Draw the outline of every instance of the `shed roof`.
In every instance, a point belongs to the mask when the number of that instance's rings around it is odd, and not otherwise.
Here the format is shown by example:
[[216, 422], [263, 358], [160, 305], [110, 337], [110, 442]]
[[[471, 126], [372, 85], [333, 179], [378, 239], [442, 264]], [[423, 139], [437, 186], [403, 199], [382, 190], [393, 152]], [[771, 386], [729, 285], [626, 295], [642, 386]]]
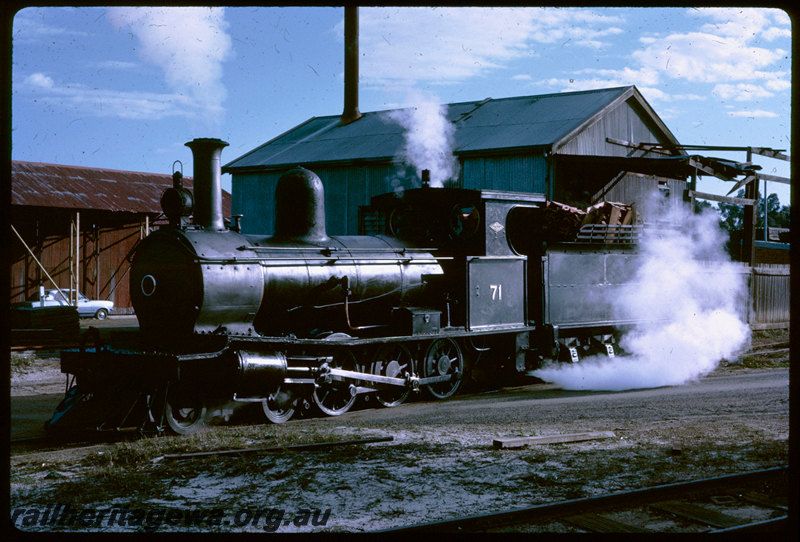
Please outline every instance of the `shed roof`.
[[[11, 182], [11, 205], [29, 206], [139, 213], [161, 213], [160, 199], [164, 190], [172, 186], [172, 175], [31, 162], [12, 161]], [[223, 190], [223, 213], [230, 216], [230, 195]], [[192, 177], [184, 177], [185, 188], [192, 188]]]
[[[633, 85], [606, 89], [497, 99], [447, 104], [447, 118], [458, 127], [455, 132], [455, 154], [541, 147], [555, 149], [609, 109], [631, 98], [635, 99], [667, 141], [678, 142]], [[290, 165], [314, 163], [391, 160], [403, 146], [404, 128], [386, 116], [392, 110], [364, 113], [360, 120], [341, 126], [339, 115], [312, 118], [296, 127], [225, 165], [222, 172], [243, 172], [249, 170], [260, 170]]]

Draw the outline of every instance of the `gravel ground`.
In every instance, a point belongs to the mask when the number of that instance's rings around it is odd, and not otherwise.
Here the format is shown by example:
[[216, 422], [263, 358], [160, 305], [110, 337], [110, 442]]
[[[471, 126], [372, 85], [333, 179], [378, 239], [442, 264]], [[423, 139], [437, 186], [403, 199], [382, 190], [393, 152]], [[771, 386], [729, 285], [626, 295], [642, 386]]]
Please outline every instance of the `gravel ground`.
[[[167, 438], [54, 451], [16, 453], [11, 456], [11, 508], [20, 510], [16, 524], [24, 530], [292, 532], [327, 531], [367, 531], [672, 482], [788, 463], [788, 331], [754, 338], [752, 351], [773, 353], [749, 355], [764, 359], [752, 369], [737, 363], [725, 364], [691, 390], [683, 387], [598, 395], [564, 391], [542, 384], [454, 398], [441, 403], [415, 403], [396, 409], [360, 410], [341, 418], [301, 419], [278, 426], [216, 427], [194, 437]], [[310, 442], [391, 435], [392, 442], [332, 448], [313, 452], [285, 452], [187, 461], [151, 460], [166, 452]], [[58, 370], [58, 359], [40, 357], [12, 368], [12, 396], [63, 390], [64, 377]], [[576, 443], [544, 445], [511, 450], [495, 449], [490, 443], [499, 436], [528, 436], [613, 430], [615, 437]], [[108, 525], [108, 518], [87, 520], [83, 526], [40, 525], [43, 514], [57, 504], [69, 504], [73, 510], [130, 510], [125, 520]], [[734, 400], [728, 391], [741, 379], [748, 383]], [[171, 522], [157, 515], [170, 509]]]

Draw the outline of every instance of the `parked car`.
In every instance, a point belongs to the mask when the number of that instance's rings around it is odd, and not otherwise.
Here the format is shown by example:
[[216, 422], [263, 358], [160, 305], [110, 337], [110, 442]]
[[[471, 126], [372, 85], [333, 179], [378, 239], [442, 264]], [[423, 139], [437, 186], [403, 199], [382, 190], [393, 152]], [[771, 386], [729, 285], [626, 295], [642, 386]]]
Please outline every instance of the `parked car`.
[[[107, 318], [114, 305], [112, 301], [98, 300], [91, 300], [80, 292], [77, 292], [77, 306], [79, 317], [93, 317], [101, 320]], [[15, 307], [28, 307], [33, 308], [59, 306], [66, 306], [70, 304], [69, 301], [71, 289], [62, 289], [60, 294], [57, 289], [51, 289], [40, 292], [40, 299], [14, 304]]]

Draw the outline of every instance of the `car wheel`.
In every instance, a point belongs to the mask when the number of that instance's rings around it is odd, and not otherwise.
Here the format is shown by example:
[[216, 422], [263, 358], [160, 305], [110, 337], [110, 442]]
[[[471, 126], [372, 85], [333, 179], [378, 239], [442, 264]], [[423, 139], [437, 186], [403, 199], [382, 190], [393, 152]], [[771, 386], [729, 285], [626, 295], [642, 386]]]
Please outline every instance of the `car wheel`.
[[95, 318], [102, 320], [106, 319], [108, 315], [108, 311], [105, 309], [99, 309], [95, 314]]

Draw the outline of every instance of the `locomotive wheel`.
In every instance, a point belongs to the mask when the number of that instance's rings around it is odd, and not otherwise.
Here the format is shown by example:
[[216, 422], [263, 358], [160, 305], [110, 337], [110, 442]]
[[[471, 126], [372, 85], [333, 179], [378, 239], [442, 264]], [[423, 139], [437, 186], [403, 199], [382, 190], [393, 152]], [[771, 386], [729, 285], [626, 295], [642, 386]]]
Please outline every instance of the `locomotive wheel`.
[[[355, 403], [356, 395], [350, 382], [339, 380], [334, 380], [316, 387], [312, 395], [312, 402], [320, 412], [328, 416], [338, 416], [348, 411]], [[348, 370], [356, 370], [356, 359], [349, 349], [339, 349], [334, 354], [331, 364], [331, 368], [338, 368]], [[335, 333], [325, 338], [325, 340], [334, 341], [351, 337], [345, 333]]]
[[[283, 423], [291, 419], [295, 412], [299, 401], [296, 399], [290, 403], [290, 405], [285, 407], [271, 406], [272, 402], [268, 399], [262, 400], [263, 411], [268, 421], [274, 424], [278, 424]], [[276, 395], [280, 392], [280, 388], [275, 394]]]
[[462, 377], [464, 369], [464, 358], [460, 348], [454, 340], [449, 338], [436, 339], [429, 347], [423, 359], [422, 377], [431, 377], [449, 375], [455, 375], [450, 381], [430, 384], [424, 386], [427, 393], [433, 397], [439, 399], [450, 397], [458, 390], [462, 382]]
[[[375, 361], [371, 364], [369, 372], [373, 374], [401, 378], [405, 372], [413, 373], [413, 358], [407, 347], [400, 343], [390, 343], [382, 346], [376, 354]], [[397, 388], [378, 391], [375, 395], [376, 400], [384, 407], [393, 407], [402, 404], [408, 397], [410, 393], [410, 388]]]
[[176, 434], [181, 435], [185, 435], [193, 433], [204, 427], [207, 415], [207, 409], [199, 395], [186, 389], [182, 389], [174, 385], [169, 385], [164, 412], [165, 419], [170, 430]]

